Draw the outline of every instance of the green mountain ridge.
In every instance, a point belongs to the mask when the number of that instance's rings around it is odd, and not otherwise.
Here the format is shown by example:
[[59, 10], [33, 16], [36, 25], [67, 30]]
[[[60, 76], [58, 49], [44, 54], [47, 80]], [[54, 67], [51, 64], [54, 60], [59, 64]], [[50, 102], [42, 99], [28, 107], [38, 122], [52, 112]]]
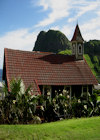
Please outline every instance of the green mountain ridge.
[[69, 40], [67, 38], [63, 33], [59, 31], [49, 30], [48, 32], [42, 31], [41, 31], [37, 37], [37, 39], [35, 43], [35, 45], [33, 51], [37, 51], [50, 52], [58, 53], [59, 51], [67, 49], [70, 49], [71, 45]]
[[[33, 51], [39, 51], [48, 52], [52, 52], [66, 55], [70, 55], [72, 54], [71, 51], [71, 43], [68, 39], [63, 33], [59, 31], [50, 30], [47, 32], [41, 31], [37, 37]], [[100, 84], [100, 40], [91, 40], [89, 41], [84, 43], [84, 58], [85, 58], [93, 73], [96, 77]]]

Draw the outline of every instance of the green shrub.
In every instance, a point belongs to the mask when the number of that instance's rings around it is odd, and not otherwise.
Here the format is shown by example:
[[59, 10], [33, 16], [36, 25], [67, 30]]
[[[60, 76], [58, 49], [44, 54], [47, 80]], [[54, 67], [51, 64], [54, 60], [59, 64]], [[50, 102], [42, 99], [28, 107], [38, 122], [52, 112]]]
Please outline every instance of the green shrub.
[[4, 89], [5, 96], [4, 100], [0, 101], [0, 124], [20, 124], [20, 123], [24, 124], [35, 123], [48, 122], [59, 120], [62, 118], [69, 118], [67, 119], [74, 117], [80, 118], [81, 117], [87, 117], [96, 116], [100, 115], [100, 101], [98, 101], [98, 95], [95, 91], [91, 96], [90, 94], [86, 95], [86, 98], [81, 97], [79, 98], [73, 97], [70, 99], [69, 95], [66, 95], [66, 97], [63, 93], [58, 94], [57, 92], [56, 96], [52, 99], [48, 98], [48, 96], [38, 95], [39, 96], [31, 95], [31, 86], [29, 86], [25, 91], [25, 87], [21, 79], [19, 78], [17, 79], [13, 79], [10, 84], [10, 92], [8, 92], [8, 90], [6, 86], [4, 84]]
[[36, 107], [36, 100], [37, 100], [35, 96], [33, 96], [30, 94], [31, 88], [31, 86], [29, 87], [25, 90], [25, 87], [23, 81], [19, 78], [17, 79], [13, 79], [10, 83], [10, 92], [8, 92], [8, 90], [6, 86], [7, 85], [4, 85], [4, 89], [3, 89], [5, 94], [5, 98], [1, 102], [2, 105], [0, 107], [1, 117], [0, 119], [3, 121], [0, 123], [18, 124], [16, 123], [28, 123], [28, 121], [30, 121], [35, 113]]

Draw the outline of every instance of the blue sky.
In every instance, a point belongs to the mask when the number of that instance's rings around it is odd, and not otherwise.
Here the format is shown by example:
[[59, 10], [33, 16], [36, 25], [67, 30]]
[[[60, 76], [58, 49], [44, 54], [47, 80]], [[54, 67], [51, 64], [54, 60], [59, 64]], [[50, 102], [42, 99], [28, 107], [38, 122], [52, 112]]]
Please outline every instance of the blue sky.
[[100, 0], [0, 0], [0, 68], [2, 68], [3, 60], [4, 48], [10, 48], [14, 49], [27, 50], [31, 51], [33, 49], [38, 33], [42, 30], [47, 31], [50, 29], [59, 30], [63, 32], [68, 38], [70, 40], [73, 34], [77, 21], [78, 21], [83, 37], [87, 41], [91, 39], [100, 39]]

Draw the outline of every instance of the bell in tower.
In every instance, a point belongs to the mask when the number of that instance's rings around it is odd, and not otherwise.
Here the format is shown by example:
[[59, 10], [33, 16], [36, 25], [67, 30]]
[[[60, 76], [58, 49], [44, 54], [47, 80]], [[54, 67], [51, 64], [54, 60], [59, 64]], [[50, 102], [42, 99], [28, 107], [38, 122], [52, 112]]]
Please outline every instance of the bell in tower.
[[84, 40], [81, 34], [78, 24], [77, 23], [74, 34], [71, 41], [72, 45], [72, 55], [75, 55], [77, 61], [78, 60], [82, 60], [83, 59], [84, 49]]

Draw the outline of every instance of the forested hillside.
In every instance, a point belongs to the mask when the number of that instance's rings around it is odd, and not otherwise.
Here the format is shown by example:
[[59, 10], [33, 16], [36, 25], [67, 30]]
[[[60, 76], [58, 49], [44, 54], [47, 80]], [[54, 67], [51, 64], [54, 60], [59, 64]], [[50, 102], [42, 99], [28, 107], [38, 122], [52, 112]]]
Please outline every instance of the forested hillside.
[[[50, 30], [47, 32], [41, 31], [38, 36], [36, 41], [35, 44], [33, 51], [38, 51], [51, 52], [63, 54], [71, 55], [71, 44], [70, 42], [64, 34], [59, 31]], [[84, 43], [84, 56], [93, 73], [99, 81], [100, 83], [100, 40], [91, 40], [89, 41]]]
[[35, 43], [35, 45], [33, 51], [37, 51], [50, 52], [58, 53], [59, 51], [67, 49], [70, 49], [70, 42], [64, 34], [59, 31], [50, 30], [47, 32], [41, 31], [37, 37], [37, 39]]
[[89, 65], [92, 71], [95, 75], [96, 77], [99, 81], [100, 83], [100, 40], [91, 40], [87, 42], [85, 42], [84, 47], [85, 54], [85, 58], [87, 61], [87, 62]]

